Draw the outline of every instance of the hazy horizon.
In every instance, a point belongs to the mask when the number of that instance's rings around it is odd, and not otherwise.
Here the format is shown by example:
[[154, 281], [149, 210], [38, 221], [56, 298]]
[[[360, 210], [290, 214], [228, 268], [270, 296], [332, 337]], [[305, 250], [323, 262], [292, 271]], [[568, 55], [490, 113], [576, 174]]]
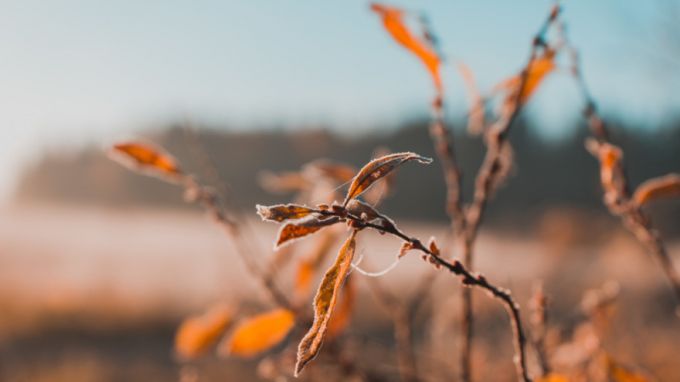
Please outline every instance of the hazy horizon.
[[[93, 3], [75, 0], [46, 3], [35, 1], [6, 4], [0, 18], [0, 45], [6, 49], [0, 68], [0, 98], [2, 105], [0, 138], [9, 144], [0, 162], [0, 202], [9, 195], [22, 168], [39, 157], [43, 149], [87, 142], [105, 142], [145, 127], [186, 120], [214, 125], [292, 127], [322, 125], [357, 132], [374, 125], [394, 125], [410, 117], [427, 114], [431, 89], [421, 65], [388, 38], [364, 0], [317, 6], [310, 1], [288, 2], [139, 2]], [[675, 93], [680, 77], [671, 67], [680, 56], [664, 49], [673, 26], [665, 25], [677, 9], [678, 1], [610, 1], [593, 3], [563, 2], [574, 42], [581, 47], [587, 77], [604, 110], [651, 125], [676, 113], [680, 98]], [[552, 2], [451, 2], [433, 1], [399, 1], [398, 5], [428, 13], [450, 63], [460, 58], [472, 68], [483, 91], [519, 69], [525, 59], [531, 37]], [[535, 117], [546, 135], [559, 135], [578, 110], [579, 99], [563, 73], [550, 78], [527, 111]], [[466, 107], [465, 91], [452, 64], [444, 70], [451, 113], [461, 113]]]

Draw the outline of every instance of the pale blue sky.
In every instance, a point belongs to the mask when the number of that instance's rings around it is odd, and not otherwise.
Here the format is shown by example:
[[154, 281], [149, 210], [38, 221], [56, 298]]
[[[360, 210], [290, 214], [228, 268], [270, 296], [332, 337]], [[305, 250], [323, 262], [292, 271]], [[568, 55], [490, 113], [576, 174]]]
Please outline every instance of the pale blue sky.
[[[345, 129], [364, 130], [379, 122], [395, 123], [416, 113], [426, 114], [431, 89], [428, 76], [417, 61], [389, 39], [365, 1], [271, 0], [213, 1], [131, 0], [20, 0], [0, 2], [0, 135], [4, 151], [0, 158], [0, 197], [7, 195], [21, 166], [38, 157], [42, 148], [89, 142], [105, 142], [149, 125], [186, 118], [209, 123], [257, 125], [269, 124], [303, 126], [326, 123]], [[573, 40], [582, 50], [587, 79], [606, 110], [622, 111], [635, 120], [652, 120], [678, 109], [680, 72], [671, 69], [680, 57], [661, 53], [664, 18], [668, 19], [667, 5], [680, 3], [672, 0], [576, 0], [563, 2]], [[517, 70], [527, 55], [530, 38], [544, 17], [551, 1], [453, 0], [403, 1], [393, 4], [428, 12], [447, 56], [461, 58], [475, 71], [483, 90]], [[534, 112], [546, 132], [558, 132], [578, 105], [574, 90], [564, 78], [554, 77], [547, 82], [528, 110]], [[466, 107], [461, 83], [450, 66], [444, 74], [450, 97], [449, 104], [454, 111]]]

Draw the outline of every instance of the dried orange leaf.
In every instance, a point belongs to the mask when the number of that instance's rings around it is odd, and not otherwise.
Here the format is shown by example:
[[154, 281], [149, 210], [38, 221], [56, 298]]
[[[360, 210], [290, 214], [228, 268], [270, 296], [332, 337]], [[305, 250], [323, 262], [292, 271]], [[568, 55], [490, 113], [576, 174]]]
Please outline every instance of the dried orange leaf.
[[326, 272], [314, 299], [314, 319], [313, 324], [298, 346], [297, 362], [295, 368], [295, 377], [299, 374], [308, 362], [310, 362], [318, 353], [322, 345], [324, 337], [328, 328], [328, 324], [337, 301], [338, 295], [349, 270], [354, 256], [356, 231], [353, 231], [341, 248], [334, 264]]
[[281, 227], [276, 244], [277, 248], [294, 240], [314, 233], [325, 227], [338, 223], [341, 219], [335, 216], [322, 219], [318, 216], [311, 215], [307, 218], [292, 222], [290, 222]]
[[638, 186], [634, 194], [633, 199], [638, 206], [641, 206], [650, 201], [661, 198], [676, 197], [680, 196], [680, 174], [669, 174], [664, 176], [648, 180]]
[[401, 246], [398, 254], [397, 258], [400, 259], [405, 256], [406, 256], [408, 252], [414, 248], [412, 243], [410, 242], [404, 241]]
[[[363, 197], [370, 205], [375, 206], [381, 203], [384, 198], [389, 195], [394, 187], [396, 180], [396, 173], [392, 173], [383, 178], [381, 182], [374, 185], [374, 186], [367, 190]], [[392, 152], [384, 147], [378, 147], [373, 153], [372, 157], [376, 158], [390, 154]], [[353, 177], [356, 171], [352, 176]]]
[[426, 40], [422, 40], [413, 35], [413, 34], [406, 25], [404, 21], [404, 11], [398, 8], [376, 3], [372, 3], [370, 8], [382, 18], [383, 25], [385, 28], [397, 42], [417, 56], [429, 71], [434, 83], [436, 89], [438, 93], [443, 93], [443, 88], [440, 73], [440, 59], [435, 51]]
[[472, 70], [465, 63], [458, 61], [457, 66], [458, 70], [465, 84], [469, 98], [470, 104], [468, 115], [468, 131], [472, 134], [479, 134], [483, 131], [485, 124], [485, 113], [484, 102], [477, 85]]
[[230, 355], [248, 358], [256, 356], [271, 349], [282, 342], [288, 335], [295, 323], [295, 317], [294, 313], [286, 309], [277, 309], [272, 311], [260, 314], [249, 318], [239, 324], [234, 330], [230, 338], [221, 345], [219, 350], [222, 355]]
[[348, 202], [362, 194], [365, 191], [375, 182], [388, 174], [398, 166], [408, 161], [414, 160], [423, 164], [430, 164], [433, 160], [411, 152], [404, 152], [386, 155], [373, 160], [363, 167], [354, 178], [350, 186], [346, 197], [342, 206], [347, 206]]
[[335, 339], [343, 332], [350, 322], [355, 303], [356, 295], [356, 287], [352, 277], [348, 275], [340, 296], [340, 301], [338, 304], [337, 310], [331, 317], [328, 324], [327, 337], [331, 340]]
[[441, 254], [440, 250], [437, 245], [434, 237], [431, 237], [429, 240], [428, 246], [431, 252], [436, 255], [438, 256]]
[[[555, 69], [556, 65], [554, 60], [556, 51], [552, 49], [546, 49], [542, 55], [532, 60], [528, 67], [524, 84], [519, 99], [520, 104], [524, 104], [538, 88], [547, 75]], [[522, 74], [518, 74], [504, 81], [500, 84], [496, 86], [496, 90], [503, 90], [507, 93], [505, 104], [510, 104], [514, 101], [522, 81]]]
[[189, 317], [183, 321], [176, 332], [175, 341], [175, 351], [182, 359], [192, 359], [206, 352], [217, 340], [228, 327], [231, 323], [233, 318], [231, 310], [224, 305], [217, 305], [201, 315]]
[[586, 143], [587, 149], [600, 161], [600, 174], [601, 182], [604, 192], [606, 201], [613, 202], [618, 198], [623, 186], [622, 183], [621, 162], [623, 158], [623, 151], [618, 147], [608, 143], [602, 143], [590, 138]]
[[525, 84], [520, 97], [520, 102], [524, 103], [535, 91], [547, 75], [554, 70], [556, 66], [554, 61], [555, 55], [555, 51], [551, 49], [547, 49], [543, 55], [533, 60], [529, 66], [528, 72]]
[[162, 176], [163, 178], [170, 179], [179, 177], [182, 173], [175, 159], [161, 148], [148, 144], [136, 142], [124, 142], [113, 145], [110, 153], [111, 158], [128, 167], [136, 171], [148, 172], [151, 175]]
[[287, 220], [292, 220], [304, 218], [315, 212], [312, 208], [300, 205], [290, 204], [283, 205], [281, 204], [270, 206], [256, 205], [257, 212], [263, 220], [267, 220], [277, 222], [281, 222]]

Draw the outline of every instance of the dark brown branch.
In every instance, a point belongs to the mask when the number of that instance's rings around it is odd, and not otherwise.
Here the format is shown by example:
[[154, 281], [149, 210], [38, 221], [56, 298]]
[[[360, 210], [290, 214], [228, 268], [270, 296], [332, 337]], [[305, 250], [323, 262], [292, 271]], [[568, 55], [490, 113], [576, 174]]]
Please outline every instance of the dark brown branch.
[[487, 291], [489, 295], [501, 301], [510, 319], [514, 340], [515, 356], [514, 360], [518, 379], [525, 382], [530, 381], [527, 369], [525, 348], [526, 338], [522, 328], [518, 304], [513, 299], [509, 291], [491, 284], [482, 274], [473, 274], [459, 261], [448, 262], [439, 255], [433, 252], [417, 238], [409, 236], [397, 228], [390, 219], [383, 215], [378, 214], [379, 224], [367, 221], [344, 210], [317, 210], [316, 213], [327, 216], [337, 216], [348, 221], [356, 229], [370, 228], [383, 233], [387, 233], [397, 237], [410, 244], [413, 249], [424, 253], [423, 259], [429, 262], [439, 269], [443, 268], [460, 278], [463, 285], [470, 287], [477, 287]]
[[525, 347], [526, 339], [521, 324], [521, 318], [519, 312], [519, 308], [512, 298], [509, 291], [495, 286], [489, 283], [483, 275], [474, 275], [465, 268], [462, 263], [456, 260], [451, 264], [425, 247], [419, 239], [410, 237], [395, 228], [394, 230], [385, 230], [380, 226], [376, 226], [366, 225], [369, 227], [392, 234], [410, 243], [414, 249], [421, 251], [427, 255], [426, 259], [438, 267], [443, 267], [455, 275], [460, 277], [464, 286], [478, 287], [485, 290], [492, 296], [500, 300], [503, 304], [510, 318], [513, 333], [515, 350], [515, 362], [518, 379], [522, 381], [530, 381], [527, 370], [526, 364]]

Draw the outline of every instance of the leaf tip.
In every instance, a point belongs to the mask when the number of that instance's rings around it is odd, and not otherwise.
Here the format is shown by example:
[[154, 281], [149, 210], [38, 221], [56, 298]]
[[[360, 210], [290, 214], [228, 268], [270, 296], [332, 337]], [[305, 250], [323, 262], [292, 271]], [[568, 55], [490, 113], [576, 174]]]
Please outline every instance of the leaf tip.
[[266, 206], [258, 204], [257, 203], [255, 207], [257, 212], [257, 213], [261, 218], [264, 222], [271, 219], [271, 213], [270, 209]]

